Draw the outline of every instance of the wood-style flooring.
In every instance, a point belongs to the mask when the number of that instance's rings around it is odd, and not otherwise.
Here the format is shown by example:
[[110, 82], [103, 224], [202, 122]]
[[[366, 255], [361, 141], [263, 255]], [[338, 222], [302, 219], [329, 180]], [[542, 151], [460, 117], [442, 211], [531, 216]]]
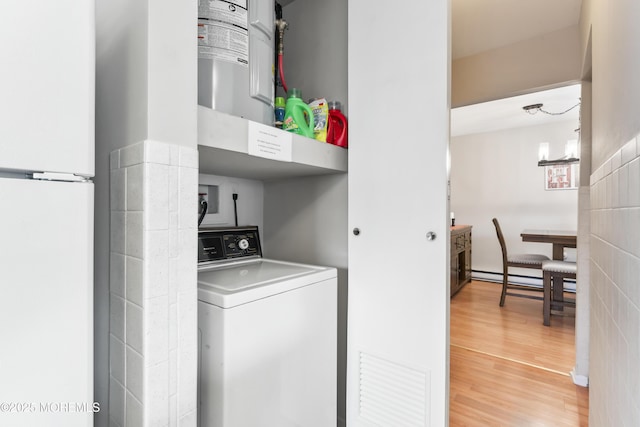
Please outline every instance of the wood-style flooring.
[[540, 426], [567, 427], [588, 426], [588, 389], [574, 385], [569, 373], [575, 364], [574, 319], [570, 311], [565, 315], [552, 315], [550, 328], [542, 325], [542, 301], [507, 296], [504, 307], [499, 307], [501, 285], [473, 280], [451, 299], [450, 312], [450, 426]]

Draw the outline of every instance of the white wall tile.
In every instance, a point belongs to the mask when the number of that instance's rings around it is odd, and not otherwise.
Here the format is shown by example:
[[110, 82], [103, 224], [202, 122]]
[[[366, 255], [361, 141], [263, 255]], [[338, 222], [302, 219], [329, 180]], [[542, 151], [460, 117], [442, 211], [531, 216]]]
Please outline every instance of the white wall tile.
[[177, 301], [177, 296], [180, 279], [180, 268], [181, 264], [178, 258], [169, 258], [169, 289], [168, 287], [169, 294], [169, 303], [174, 305]]
[[169, 362], [167, 359], [165, 362], [152, 366], [147, 367], [145, 371], [145, 388], [146, 392], [145, 399], [145, 414], [144, 425], [148, 427], [169, 427]]
[[640, 158], [636, 158], [628, 164], [628, 205], [631, 207], [640, 207]]
[[[179, 236], [177, 227], [170, 227], [168, 235], [169, 239], [168, 246], [169, 244], [169, 252], [168, 254], [169, 258], [177, 258], [180, 252], [179, 241]], [[172, 213], [171, 216], [177, 219], [177, 215]]]
[[126, 269], [125, 264], [125, 255], [119, 254], [120, 253], [110, 252], [110, 274], [109, 278], [110, 284], [110, 291], [114, 294], [125, 298], [125, 273]]
[[612, 172], [611, 177], [608, 181], [609, 185], [608, 191], [610, 191], [611, 198], [610, 203], [608, 206], [612, 208], [617, 208], [621, 207], [619, 198], [620, 192], [618, 188], [620, 184], [620, 171], [621, 170], [617, 169]]
[[111, 420], [116, 423], [117, 426], [121, 427], [125, 427], [125, 389], [123, 385], [111, 378], [110, 377], [109, 390], [109, 415]]
[[126, 236], [126, 216], [125, 212], [116, 211], [112, 211], [110, 221], [110, 243], [111, 251], [116, 253], [125, 254]]
[[171, 349], [169, 355], [169, 395], [174, 397], [177, 393], [178, 363], [178, 357], [176, 349]]
[[169, 408], [169, 415], [170, 427], [177, 427], [178, 425], [177, 412], [177, 395], [173, 394], [174, 395], [170, 395]]
[[613, 179], [612, 174], [608, 174], [604, 179], [605, 187], [604, 186], [605, 196], [605, 208], [611, 208], [613, 207], [614, 193]]
[[169, 199], [168, 204], [169, 208], [169, 212], [178, 214], [180, 202], [179, 195], [179, 168], [176, 166], [169, 166], [169, 173], [168, 196]]
[[192, 410], [192, 411], [180, 417], [179, 421], [178, 423], [179, 427], [196, 427], [197, 419], [197, 414], [196, 410]]
[[110, 298], [110, 332], [117, 338], [124, 342], [125, 340], [125, 301], [123, 298], [116, 296], [112, 294]]
[[127, 193], [126, 188], [126, 169], [111, 169], [110, 188], [110, 209], [113, 211], [122, 211], [126, 210], [126, 197]]
[[126, 392], [126, 427], [135, 426], [143, 426], [143, 407], [142, 403], [135, 398], [130, 392]]
[[127, 346], [126, 351], [126, 388], [128, 392], [132, 393], [139, 402], [144, 402], [143, 398], [144, 386], [144, 357], [133, 349]]
[[[178, 303], [172, 303], [169, 307], [169, 350], [172, 351], [178, 348], [178, 317], [177, 315], [178, 311], [177, 306], [178, 308]], [[177, 295], [175, 296], [176, 300], [177, 300]]]
[[618, 181], [618, 186], [617, 190], [618, 194], [618, 207], [628, 207], [629, 205], [628, 189], [629, 185], [629, 169], [627, 163], [619, 168]]
[[[640, 395], [640, 377], [632, 374], [640, 362], [640, 281], [640, 241], [637, 237], [640, 233], [640, 161], [638, 157], [638, 141], [636, 137], [605, 162], [601, 181], [593, 181], [591, 187], [591, 257], [590, 268], [591, 302], [590, 307], [591, 347], [608, 350], [591, 352], [590, 364], [591, 402], [616, 402], [604, 411], [600, 407], [593, 405], [598, 410], [590, 412], [590, 425], [623, 425], [636, 414]], [[600, 175], [599, 170], [592, 177]]]
[[172, 145], [156, 141], [148, 140], [144, 142], [145, 148], [145, 152], [144, 154], [146, 163], [153, 163], [158, 164], [169, 165], [171, 158], [171, 146]]
[[169, 178], [168, 174], [169, 166], [165, 165], [149, 163], [145, 165], [145, 197], [144, 201], [145, 225], [145, 230], [167, 230], [169, 225], [169, 188]]
[[156, 141], [146, 141], [112, 153], [111, 187], [116, 191], [111, 195], [112, 224], [111, 285], [112, 290], [110, 315], [111, 341], [110, 362], [112, 383], [120, 384], [112, 389], [121, 403], [111, 406], [116, 413], [110, 414], [110, 424], [119, 427], [195, 425], [197, 370], [197, 286], [196, 258], [197, 180], [198, 151]]
[[622, 155], [621, 150], [617, 150], [613, 155], [610, 160], [611, 162], [611, 170], [613, 171], [619, 169], [622, 164]]
[[182, 229], [178, 231], [179, 242], [178, 271], [178, 292], [196, 290], [197, 284], [197, 248], [194, 244], [197, 240], [197, 229]]
[[169, 311], [168, 296], [166, 295], [145, 300], [145, 310], [144, 314], [145, 318], [145, 349], [144, 353], [145, 357], [145, 367], [147, 368], [161, 362], [168, 361], [169, 355]]
[[116, 380], [122, 384], [125, 384], [125, 358], [125, 346], [124, 342], [115, 337], [113, 334], [110, 334], [110, 342], [109, 346], [110, 358], [110, 375]]
[[114, 150], [114, 151], [110, 153], [110, 168], [111, 170], [120, 168], [120, 150]]
[[189, 168], [197, 170], [199, 168], [198, 157], [198, 151], [185, 147], [179, 147], [179, 166], [183, 168]]
[[126, 258], [126, 294], [127, 300], [141, 307], [144, 307], [143, 298], [144, 300], [143, 283], [143, 260], [134, 257], [128, 256]]
[[640, 258], [640, 239], [636, 236], [640, 236], [640, 208], [629, 208], [628, 223], [624, 225], [628, 228], [626, 230], [630, 237], [630, 241], [629, 252], [636, 257]]
[[127, 167], [143, 163], [144, 157], [144, 144], [141, 142], [126, 147], [120, 150], [120, 167]]
[[166, 295], [168, 294], [169, 278], [169, 234], [168, 230], [154, 230], [145, 232], [145, 245], [146, 251], [144, 255], [145, 263], [144, 269], [145, 285], [145, 295], [149, 298]]
[[612, 170], [612, 160], [611, 158], [604, 162], [603, 167], [603, 172], [604, 176], [606, 176], [610, 174]]
[[[638, 280], [640, 277], [640, 258], [630, 254], [628, 258], [629, 262], [627, 267], [628, 269], [628, 278], [629, 282], [627, 292], [630, 302], [640, 309], [640, 284]], [[637, 335], [638, 341], [640, 344], [640, 335]]]
[[178, 416], [181, 417], [191, 411], [196, 409], [194, 396], [196, 395], [197, 377], [197, 289], [194, 282], [194, 289], [189, 292], [180, 292], [178, 296], [178, 405]]
[[194, 282], [193, 290], [178, 293], [178, 299], [177, 310], [178, 330], [178, 348], [181, 350], [186, 349], [190, 351], [197, 347], [197, 286]]
[[168, 163], [172, 166], [178, 166], [179, 164], [180, 151], [180, 147], [176, 145], [171, 145], [170, 148], [170, 163]]
[[144, 164], [137, 164], [127, 168], [126, 181], [126, 195], [127, 211], [142, 211], [144, 206]]
[[139, 354], [144, 354], [143, 331], [143, 310], [141, 307], [130, 302], [126, 302], [126, 339], [123, 341], [129, 346], [136, 350]]
[[144, 233], [143, 226], [143, 216], [142, 212], [130, 212], [126, 212], [126, 235], [125, 254], [138, 258], [143, 259], [143, 254], [144, 244], [143, 237]]

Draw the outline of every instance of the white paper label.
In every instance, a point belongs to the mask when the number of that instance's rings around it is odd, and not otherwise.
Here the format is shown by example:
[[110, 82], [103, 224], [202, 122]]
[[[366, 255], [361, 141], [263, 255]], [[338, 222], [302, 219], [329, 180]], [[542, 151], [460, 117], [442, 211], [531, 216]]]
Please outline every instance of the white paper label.
[[248, 153], [255, 156], [288, 162], [292, 162], [292, 133], [286, 132], [273, 127], [264, 125], [256, 122], [249, 121], [248, 132]]
[[198, 7], [198, 59], [216, 59], [236, 63], [248, 67], [249, 47], [248, 22], [247, 0], [229, 0], [225, 1], [215, 0], [200, 0]]

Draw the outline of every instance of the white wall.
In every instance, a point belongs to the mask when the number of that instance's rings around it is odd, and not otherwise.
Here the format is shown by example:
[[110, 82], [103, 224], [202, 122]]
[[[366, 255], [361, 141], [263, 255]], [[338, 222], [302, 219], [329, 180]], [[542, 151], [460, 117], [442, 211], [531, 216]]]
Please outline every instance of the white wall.
[[628, 141], [636, 136], [640, 127], [640, 117], [637, 113], [640, 109], [640, 84], [637, 77], [640, 66], [640, 58], [637, 54], [638, 48], [633, 42], [640, 33], [640, 29], [635, 25], [640, 14], [640, 4], [632, 0], [625, 0], [609, 3], [590, 1], [584, 1], [591, 4], [592, 32], [593, 102], [593, 170], [603, 164], [621, 147]]
[[95, 345], [94, 350], [95, 388], [94, 395], [103, 410], [95, 416], [95, 426], [108, 425], [109, 337], [109, 244], [110, 240], [109, 189], [109, 155], [113, 150], [151, 139], [196, 149], [196, 45], [193, 41], [196, 36], [196, 0], [183, 2], [127, 0], [96, 0], [96, 166], [95, 189], [95, 249], [94, 322]]
[[202, 223], [202, 227], [210, 226], [214, 227], [221, 226], [235, 226], [234, 205], [232, 195], [237, 193], [238, 197], [236, 202], [238, 222], [238, 226], [253, 225], [258, 226], [261, 237], [264, 240], [264, 224], [263, 217], [264, 195], [264, 185], [262, 181], [206, 174], [200, 174], [198, 179], [199, 185], [199, 190], [207, 191], [206, 186], [216, 185], [219, 189], [219, 206], [218, 213], [211, 212], [205, 216]]
[[162, 425], [169, 426], [196, 427], [197, 365], [197, 273], [195, 269], [197, 229], [195, 218], [198, 154], [195, 149], [148, 140], [111, 152], [111, 250], [110, 281], [109, 420], [110, 427], [140, 426], [147, 427]]
[[455, 60], [452, 64], [452, 88], [451, 96], [452, 106], [456, 107], [494, 100], [529, 92], [535, 89], [540, 90], [564, 85], [570, 82], [580, 81], [581, 66], [579, 28], [575, 26], [510, 45]]
[[633, 0], [610, 2], [584, 0], [581, 21], [581, 52], [584, 56], [584, 71], [592, 71], [592, 147], [590, 264], [591, 268], [590, 314], [590, 387], [589, 424], [596, 427], [640, 424], [640, 378], [636, 368], [640, 363], [640, 245], [640, 163], [638, 141], [640, 130], [640, 118], [637, 113], [640, 109], [640, 59], [638, 55], [640, 35], [640, 3]]
[[285, 46], [284, 60], [285, 66], [285, 79], [289, 88], [293, 87], [300, 88], [305, 101], [311, 98], [323, 98], [342, 102], [345, 115], [348, 110], [347, 87], [347, 2], [343, 0], [297, 0], [284, 8], [283, 15], [290, 25], [284, 36]]
[[[502, 273], [502, 258], [492, 218], [498, 218], [510, 253], [534, 252], [552, 256], [551, 245], [521, 241], [520, 232], [525, 229], [577, 229], [577, 190], [545, 191], [544, 186], [544, 168], [537, 166], [539, 142], [550, 142], [550, 159], [564, 156], [564, 145], [567, 140], [577, 138], [574, 131], [576, 124], [574, 120], [547, 125], [542, 125], [454, 137], [450, 143], [451, 161], [451, 210], [455, 213], [456, 225], [468, 224], [473, 226], [472, 270]], [[514, 273], [536, 276], [532, 270], [514, 269]]]

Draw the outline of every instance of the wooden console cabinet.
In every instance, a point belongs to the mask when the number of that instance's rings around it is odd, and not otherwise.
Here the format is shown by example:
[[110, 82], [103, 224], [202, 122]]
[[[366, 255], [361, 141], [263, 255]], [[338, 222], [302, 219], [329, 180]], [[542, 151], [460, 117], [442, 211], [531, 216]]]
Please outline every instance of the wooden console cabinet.
[[471, 281], [472, 226], [466, 225], [456, 225], [451, 228], [451, 270], [450, 274], [451, 298], [466, 284]]

